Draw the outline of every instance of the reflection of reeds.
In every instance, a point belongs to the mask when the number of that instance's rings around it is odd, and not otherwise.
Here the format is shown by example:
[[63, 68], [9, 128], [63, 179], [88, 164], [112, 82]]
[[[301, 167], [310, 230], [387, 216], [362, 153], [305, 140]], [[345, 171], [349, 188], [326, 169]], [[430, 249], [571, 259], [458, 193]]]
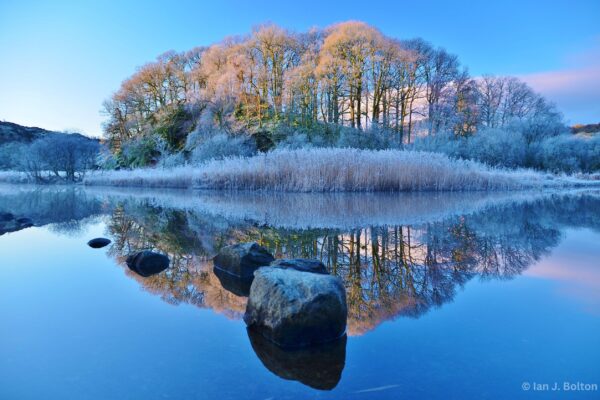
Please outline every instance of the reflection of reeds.
[[34, 180], [24, 172], [16, 171], [0, 171], [0, 183], [15, 184], [19, 184], [30, 183]]
[[[279, 193], [244, 191], [211, 191], [163, 190], [159, 191], [124, 188], [106, 188], [87, 188], [86, 190], [109, 201], [125, 201], [131, 204], [140, 204], [184, 210], [205, 215], [213, 220], [220, 218], [232, 224], [248, 220], [273, 227], [294, 229], [325, 228], [345, 229], [368, 226], [395, 225], [410, 225], [419, 223], [440, 221], [453, 216], [469, 214], [494, 206], [525, 203], [552, 196], [561, 191], [477, 192], [418, 193]], [[568, 192], [574, 194], [573, 189]]]
[[310, 192], [350, 191], [355, 192], [386, 191], [451, 191], [474, 190], [505, 190], [546, 187], [555, 187], [594, 184], [594, 182], [567, 178], [561, 178], [529, 170], [508, 170], [492, 168], [473, 161], [455, 160], [438, 153], [391, 150], [376, 151], [341, 148], [318, 148], [320, 149], [280, 150], [252, 157], [239, 157], [210, 161], [197, 167], [182, 167], [171, 169], [151, 169], [112, 171], [90, 175], [83, 182], [88, 185], [102, 185], [156, 187], [226, 189], [263, 189], [279, 191]]

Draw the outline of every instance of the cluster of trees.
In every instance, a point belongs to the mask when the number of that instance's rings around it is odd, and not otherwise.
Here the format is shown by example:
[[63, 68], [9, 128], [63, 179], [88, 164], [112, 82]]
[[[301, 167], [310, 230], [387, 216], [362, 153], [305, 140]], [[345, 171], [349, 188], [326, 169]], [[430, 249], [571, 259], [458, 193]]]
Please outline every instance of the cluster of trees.
[[[505, 132], [518, 127], [528, 145], [565, 132], [561, 117], [555, 107], [517, 78], [486, 76], [473, 78], [454, 55], [421, 39], [401, 40], [388, 37], [375, 28], [363, 22], [350, 21], [302, 33], [293, 33], [272, 24], [256, 27], [249, 35], [231, 38], [207, 47], [198, 47], [186, 52], [168, 52], [138, 69], [103, 106], [106, 116], [105, 132], [117, 163], [125, 166], [153, 164], [166, 154], [180, 153], [179, 161], [195, 161], [191, 156], [199, 145], [209, 147], [195, 153], [206, 153], [216, 146], [206, 142], [217, 132], [232, 136], [253, 137], [253, 146], [243, 140], [243, 146], [266, 150], [277, 144], [295, 147], [307, 145], [383, 148], [400, 147], [413, 143], [417, 137], [442, 135], [449, 139], [471, 137], [483, 129]], [[132, 160], [126, 153], [141, 153], [143, 157]]]
[[101, 149], [100, 141], [74, 133], [49, 133], [29, 143], [10, 142], [0, 147], [0, 169], [8, 169], [26, 172], [33, 181], [40, 183], [54, 181], [63, 181], [74, 182], [83, 178], [87, 170], [94, 168], [97, 164], [97, 159]]
[[178, 122], [201, 110], [207, 110], [208, 117], [222, 127], [235, 118], [249, 128], [274, 120], [307, 127], [319, 121], [359, 128], [386, 128], [396, 132], [400, 141], [410, 141], [416, 120], [427, 120], [427, 132], [431, 134], [449, 128], [462, 135], [474, 132], [478, 124], [496, 127], [512, 121], [554, 111], [541, 97], [515, 78], [471, 78], [455, 56], [420, 39], [402, 41], [388, 37], [366, 23], [350, 21], [305, 33], [291, 33], [275, 25], [258, 26], [249, 36], [228, 39], [206, 48], [199, 47], [184, 53], [168, 52], [158, 57], [156, 61], [142, 66], [104, 105], [109, 118], [105, 131], [115, 144], [155, 129], [172, 146], [182, 148], [186, 136], [179, 131]]

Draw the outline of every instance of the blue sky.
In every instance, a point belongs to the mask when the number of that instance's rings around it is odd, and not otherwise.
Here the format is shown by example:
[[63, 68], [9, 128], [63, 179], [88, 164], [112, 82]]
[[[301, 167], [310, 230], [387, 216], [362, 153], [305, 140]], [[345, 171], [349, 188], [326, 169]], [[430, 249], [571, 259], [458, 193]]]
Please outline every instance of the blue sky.
[[600, 0], [507, 1], [501, 2], [449, 1], [312, 1], [169, 1], [60, 1], [0, 0], [0, 120], [57, 130], [78, 129], [89, 135], [100, 135], [103, 117], [100, 113], [102, 103], [136, 68], [168, 49], [185, 50], [198, 45], [208, 45], [227, 36], [248, 33], [255, 24], [273, 22], [291, 30], [302, 31], [314, 26], [322, 27], [345, 20], [361, 20], [376, 26], [387, 35], [400, 38], [421, 37], [456, 54], [473, 75], [488, 73], [517, 75], [556, 102], [569, 122], [600, 123]]

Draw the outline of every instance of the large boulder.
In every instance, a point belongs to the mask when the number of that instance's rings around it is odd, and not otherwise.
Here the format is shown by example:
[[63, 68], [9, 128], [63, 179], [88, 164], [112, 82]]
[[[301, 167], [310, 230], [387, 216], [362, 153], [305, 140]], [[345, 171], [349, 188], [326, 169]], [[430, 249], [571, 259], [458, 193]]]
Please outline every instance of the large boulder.
[[133, 254], [127, 257], [126, 262], [127, 266], [134, 272], [143, 277], [148, 277], [159, 273], [168, 268], [170, 262], [169, 258], [165, 255], [147, 250], [145, 250]]
[[305, 259], [297, 258], [295, 259], [278, 259], [271, 263], [272, 268], [273, 267], [285, 269], [293, 269], [299, 271], [305, 272], [309, 272], [321, 274], [329, 274], [325, 266], [321, 261], [313, 259]]
[[285, 347], [293, 347], [308, 346], [331, 341], [339, 338], [346, 332], [347, 310], [345, 290], [341, 279], [335, 276], [303, 272], [287, 269], [265, 267], [257, 270], [251, 288], [244, 319], [247, 325], [278, 345]]
[[106, 246], [111, 243], [111, 240], [106, 238], [96, 238], [92, 239], [87, 243], [89, 247], [94, 248], [102, 248]]
[[330, 342], [314, 346], [290, 349], [283, 348], [266, 339], [260, 333], [248, 328], [248, 334], [253, 350], [266, 368], [280, 378], [297, 381], [318, 390], [331, 390], [336, 387], [340, 380], [342, 372], [345, 366], [347, 338], [345, 334], [340, 338]]
[[254, 272], [259, 268], [263, 266], [268, 266], [274, 259], [267, 249], [254, 242], [242, 243], [229, 246], [222, 248], [220, 252], [213, 258], [214, 266], [228, 273], [244, 279], [252, 280]]

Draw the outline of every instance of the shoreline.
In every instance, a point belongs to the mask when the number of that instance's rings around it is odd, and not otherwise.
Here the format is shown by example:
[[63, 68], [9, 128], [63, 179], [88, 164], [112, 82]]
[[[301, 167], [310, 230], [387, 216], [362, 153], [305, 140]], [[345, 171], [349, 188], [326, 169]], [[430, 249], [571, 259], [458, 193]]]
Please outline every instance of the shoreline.
[[[597, 174], [588, 174], [589, 179], [582, 178], [582, 174], [562, 175], [531, 170], [494, 168], [478, 162], [451, 158], [438, 153], [398, 150], [361, 150], [346, 148], [314, 148], [316, 149], [277, 150], [255, 156], [214, 159], [197, 166], [182, 166], [170, 168], [144, 168], [129, 170], [113, 170], [88, 173], [77, 185], [92, 186], [166, 189], [254, 191], [279, 192], [320, 193], [380, 192], [384, 193], [407, 192], [467, 192], [541, 190], [549, 188], [589, 188], [600, 187], [600, 179], [596, 179]], [[29, 183], [25, 173], [12, 171], [0, 172], [0, 183]], [[43, 185], [70, 185], [65, 182], [54, 182]]]

